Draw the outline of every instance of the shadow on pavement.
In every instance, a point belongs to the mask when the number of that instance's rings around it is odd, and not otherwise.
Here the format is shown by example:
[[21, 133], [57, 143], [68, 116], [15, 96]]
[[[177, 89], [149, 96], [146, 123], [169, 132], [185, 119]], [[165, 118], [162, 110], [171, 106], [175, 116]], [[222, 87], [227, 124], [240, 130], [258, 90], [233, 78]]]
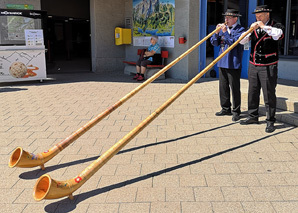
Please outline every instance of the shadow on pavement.
[[45, 174], [56, 170], [59, 169], [75, 165], [80, 164], [87, 162], [96, 160], [96, 159], [101, 156], [94, 156], [96, 157], [92, 157], [80, 160], [74, 161], [67, 163], [65, 163], [53, 166], [48, 166], [50, 167], [45, 166], [46, 169], [44, 170], [42, 170], [39, 168], [32, 171], [25, 172], [19, 175], [19, 178], [27, 180], [32, 179], [38, 179], [40, 176]]
[[75, 199], [72, 201], [67, 198], [50, 204], [45, 207], [45, 212], [51, 212], [55, 207], [55, 211], [60, 212], [69, 212], [75, 209], [77, 205], [81, 202], [94, 196], [119, 188], [138, 182], [158, 176], [167, 172], [170, 172], [181, 168], [199, 163], [210, 159], [227, 153], [236, 150], [250, 145], [280, 134], [290, 131], [297, 127], [292, 127], [292, 128], [273, 134], [271, 134], [262, 138], [254, 140], [248, 143], [231, 148], [199, 159], [191, 161], [175, 166], [171, 167], [158, 171], [154, 172], [135, 178], [115, 184], [98, 189], [97, 189], [74, 196]]
[[[19, 178], [24, 179], [36, 179], [40, 177], [42, 175], [52, 171], [66, 167], [84, 163], [87, 162], [96, 160], [101, 155], [93, 157], [92, 157], [84, 159], [61, 164], [53, 166], [45, 167], [46, 169], [45, 170], [41, 170], [40, 168], [33, 170], [34, 171], [25, 172], [19, 175]], [[145, 148], [158, 145], [165, 144], [191, 137], [202, 134], [208, 132], [209, 132], [226, 127], [227, 127], [232, 125], [236, 123], [232, 123], [226, 125], [206, 130], [192, 134], [173, 139], [145, 145], [128, 149], [121, 151], [118, 152], [117, 155]]]
[[29, 90], [25, 88], [15, 88], [7, 87], [5, 88], [0, 88], [0, 93], [7, 92], [15, 92], [25, 90]]
[[278, 79], [277, 83], [281, 85], [290, 86], [294, 87], [298, 87], [298, 81], [290, 80], [282, 79]]
[[[134, 83], [137, 85], [143, 83], [132, 79], [134, 77], [129, 75], [124, 74], [122, 70], [118, 71], [110, 72], [101, 72], [97, 73], [89, 72], [62, 73], [56, 74], [48, 74], [46, 79], [42, 82], [36, 81], [38, 80], [32, 81], [12, 82], [0, 83], [0, 87], [5, 86], [40, 86], [56, 84], [76, 83], [79, 82], [115, 82], [130, 83]], [[156, 80], [151, 83], [181, 83], [185, 84], [189, 81], [169, 78], [162, 80]], [[218, 80], [217, 78], [202, 78], [197, 81], [211, 81]]]

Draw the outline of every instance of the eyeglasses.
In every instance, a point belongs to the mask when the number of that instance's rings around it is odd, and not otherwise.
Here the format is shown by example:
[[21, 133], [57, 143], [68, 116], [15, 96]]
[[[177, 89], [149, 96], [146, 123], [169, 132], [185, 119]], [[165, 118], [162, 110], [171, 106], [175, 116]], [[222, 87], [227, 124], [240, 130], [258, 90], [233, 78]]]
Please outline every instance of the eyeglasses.
[[226, 21], [227, 20], [230, 20], [234, 18], [234, 17], [225, 16]]

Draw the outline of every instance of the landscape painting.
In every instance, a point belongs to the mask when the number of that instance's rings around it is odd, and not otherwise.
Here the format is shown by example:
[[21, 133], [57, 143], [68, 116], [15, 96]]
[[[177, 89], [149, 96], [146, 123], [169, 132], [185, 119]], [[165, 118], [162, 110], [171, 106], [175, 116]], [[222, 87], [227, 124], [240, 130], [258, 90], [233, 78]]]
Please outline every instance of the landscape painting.
[[163, 36], [174, 36], [175, 27], [174, 22], [175, 24], [175, 0], [134, 0], [133, 3], [133, 36], [148, 36], [152, 35]]

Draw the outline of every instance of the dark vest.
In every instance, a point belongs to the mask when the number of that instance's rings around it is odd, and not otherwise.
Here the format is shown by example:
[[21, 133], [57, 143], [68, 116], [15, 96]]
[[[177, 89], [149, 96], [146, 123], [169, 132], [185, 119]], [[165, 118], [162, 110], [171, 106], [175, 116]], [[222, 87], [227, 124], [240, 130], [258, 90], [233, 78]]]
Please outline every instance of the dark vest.
[[[251, 38], [251, 46], [250, 63], [251, 63], [258, 66], [266, 66], [278, 63], [279, 56], [278, 53], [278, 46], [279, 40], [280, 40], [285, 36], [283, 35], [277, 40], [275, 40], [264, 31], [259, 29], [252, 31]], [[282, 25], [279, 23], [274, 22], [273, 20], [269, 20], [268, 25], [276, 28], [283, 29]]]

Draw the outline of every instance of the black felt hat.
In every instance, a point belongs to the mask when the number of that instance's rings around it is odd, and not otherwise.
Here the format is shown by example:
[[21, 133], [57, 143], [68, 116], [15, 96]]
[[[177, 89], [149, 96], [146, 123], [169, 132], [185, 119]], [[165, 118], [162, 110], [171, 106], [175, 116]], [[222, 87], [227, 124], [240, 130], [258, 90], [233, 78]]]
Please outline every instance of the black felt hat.
[[239, 11], [234, 9], [227, 9], [225, 13], [221, 15], [226, 16], [232, 16], [239, 17], [243, 15], [239, 14]]
[[259, 7], [258, 5], [252, 14], [260, 13], [265, 12], [270, 12], [273, 10], [269, 9], [270, 8], [266, 5], [259, 5]]

